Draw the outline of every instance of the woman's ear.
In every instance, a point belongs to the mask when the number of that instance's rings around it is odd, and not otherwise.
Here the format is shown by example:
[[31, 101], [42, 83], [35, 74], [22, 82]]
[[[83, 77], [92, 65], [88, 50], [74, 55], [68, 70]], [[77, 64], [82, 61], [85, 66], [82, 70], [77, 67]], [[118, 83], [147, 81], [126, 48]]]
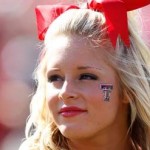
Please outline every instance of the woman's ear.
[[122, 102], [125, 104], [129, 104], [130, 102], [130, 100], [134, 100], [133, 94], [128, 91], [128, 90], [123, 88], [122, 93]]
[[119, 85], [119, 95], [122, 102], [122, 103], [127, 104], [128, 104], [130, 99], [128, 95], [129, 95], [129, 93], [125, 87], [125, 85], [121, 84], [123, 82], [119, 81], [117, 82], [121, 83]]

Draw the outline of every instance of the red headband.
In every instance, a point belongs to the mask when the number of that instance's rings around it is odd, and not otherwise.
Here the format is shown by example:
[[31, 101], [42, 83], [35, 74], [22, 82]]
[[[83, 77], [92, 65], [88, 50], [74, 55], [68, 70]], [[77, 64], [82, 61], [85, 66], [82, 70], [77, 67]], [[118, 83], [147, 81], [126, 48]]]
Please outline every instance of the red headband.
[[[87, 5], [87, 9], [95, 10], [96, 11], [100, 11], [104, 12], [106, 19], [106, 23], [108, 27], [108, 34], [114, 47], [115, 47], [117, 38], [119, 35], [126, 45], [126, 46], [130, 46], [128, 29], [127, 20], [127, 11], [130, 11], [135, 9], [140, 8], [149, 4], [150, 4], [150, 0], [88, 0]], [[73, 5], [40, 5], [42, 6], [37, 6], [36, 9], [37, 22], [39, 39], [42, 40], [44, 40], [45, 34], [48, 28], [53, 21], [64, 12], [70, 9], [81, 9], [77, 6]]]

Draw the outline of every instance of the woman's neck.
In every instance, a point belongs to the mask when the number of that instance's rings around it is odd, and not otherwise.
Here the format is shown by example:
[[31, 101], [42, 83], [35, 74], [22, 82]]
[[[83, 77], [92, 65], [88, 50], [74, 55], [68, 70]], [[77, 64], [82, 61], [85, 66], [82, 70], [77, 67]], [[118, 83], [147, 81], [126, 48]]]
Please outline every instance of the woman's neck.
[[114, 139], [110, 139], [110, 141], [106, 143], [100, 143], [92, 141], [87, 141], [89, 140], [84, 141], [80, 140], [81, 141], [76, 141], [70, 142], [70, 150], [81, 150], [85, 149], [90, 150], [134, 150], [130, 141], [131, 140], [126, 140], [124, 139], [116, 141]]
[[109, 129], [107, 127], [107, 133], [104, 131], [100, 133], [96, 133], [98, 134], [94, 136], [89, 138], [81, 139], [72, 139], [69, 141], [70, 149], [73, 150], [81, 150], [85, 149], [92, 150], [134, 150], [130, 139], [128, 135], [127, 134], [127, 128], [121, 128], [117, 130], [112, 130], [111, 126]]

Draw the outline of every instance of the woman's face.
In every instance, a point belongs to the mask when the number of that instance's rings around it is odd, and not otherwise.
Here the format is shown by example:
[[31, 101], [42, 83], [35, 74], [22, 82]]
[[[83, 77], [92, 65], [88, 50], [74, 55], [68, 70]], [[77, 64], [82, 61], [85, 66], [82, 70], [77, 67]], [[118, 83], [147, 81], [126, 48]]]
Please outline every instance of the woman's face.
[[[46, 96], [49, 109], [52, 118], [54, 122], [60, 131], [65, 137], [74, 139], [78, 139], [91, 138], [99, 136], [103, 134], [110, 134], [116, 130], [124, 130], [126, 126], [126, 104], [123, 103], [119, 96], [119, 85], [117, 77], [115, 71], [106, 62], [104, 51], [103, 49], [92, 49], [90, 44], [85, 40], [78, 36], [67, 36], [61, 35], [54, 38], [50, 42], [47, 46], [48, 50], [47, 56], [47, 70], [46, 75], [47, 79], [46, 88]], [[110, 100], [105, 102], [103, 90], [100, 87], [101, 84], [113, 84], [113, 89], [110, 94]]]

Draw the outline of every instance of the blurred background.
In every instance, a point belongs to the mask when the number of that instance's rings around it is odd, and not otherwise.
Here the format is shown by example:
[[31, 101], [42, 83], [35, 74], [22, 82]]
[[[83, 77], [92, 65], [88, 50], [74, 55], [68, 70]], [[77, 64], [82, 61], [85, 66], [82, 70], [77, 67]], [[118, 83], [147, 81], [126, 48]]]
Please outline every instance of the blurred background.
[[[35, 15], [34, 9], [36, 5], [43, 4], [51, 4], [55, 2], [61, 2], [58, 0], [35, 0], [37, 1], [29, 0], [0, 0], [0, 150], [18, 150], [19, 146], [21, 142], [24, 137], [24, 131], [26, 120], [29, 114], [29, 105], [32, 95], [35, 90], [35, 86], [32, 74], [37, 63], [37, 59], [40, 51], [40, 42], [38, 41], [36, 24]], [[150, 46], [150, 6], [147, 6], [139, 10], [140, 17], [141, 23], [141, 35]], [[70, 3], [72, 1], [70, 0], [64, 2]]]

